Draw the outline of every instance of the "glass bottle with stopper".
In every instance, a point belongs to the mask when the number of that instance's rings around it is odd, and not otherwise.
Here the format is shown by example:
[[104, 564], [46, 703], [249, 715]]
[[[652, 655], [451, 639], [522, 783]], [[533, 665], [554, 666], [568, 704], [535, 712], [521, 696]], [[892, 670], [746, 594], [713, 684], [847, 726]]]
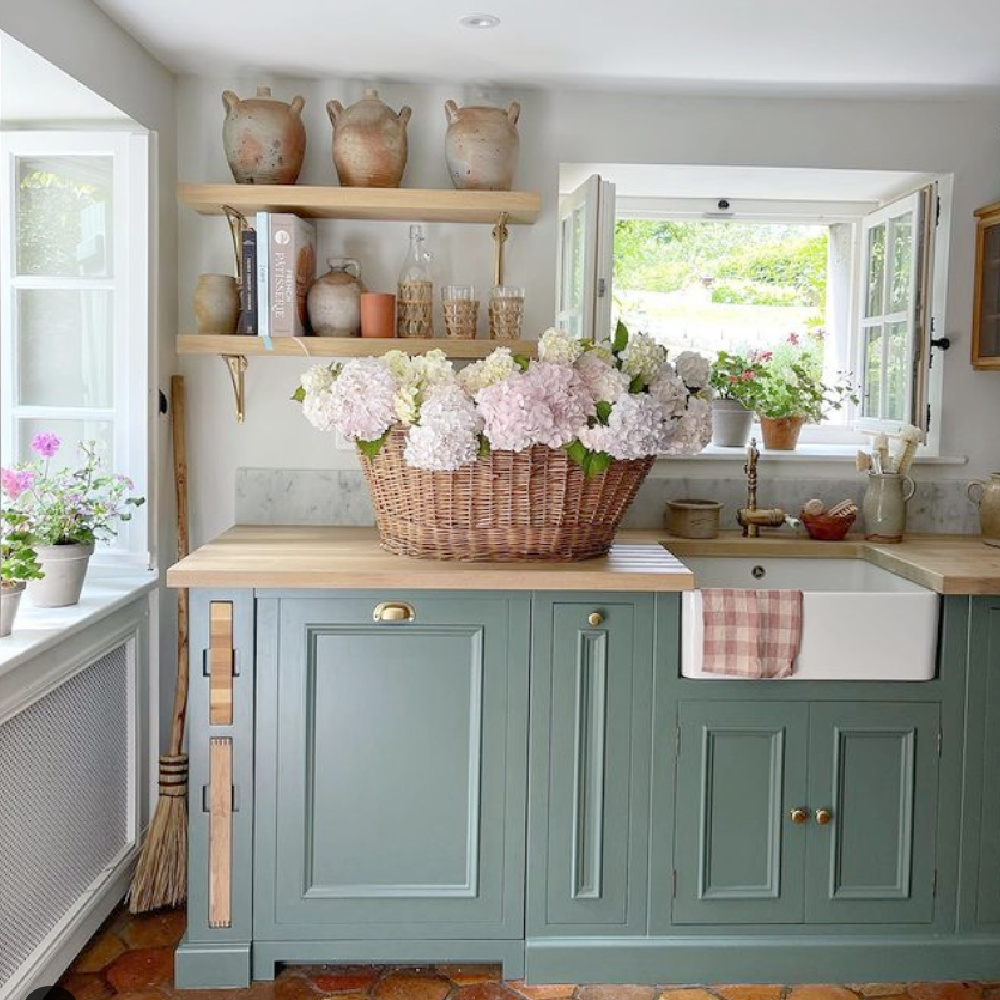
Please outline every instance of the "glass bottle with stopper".
[[397, 336], [401, 338], [429, 338], [433, 336], [433, 284], [430, 266], [433, 257], [426, 248], [422, 225], [415, 224], [410, 226], [410, 247], [399, 276], [397, 300]]

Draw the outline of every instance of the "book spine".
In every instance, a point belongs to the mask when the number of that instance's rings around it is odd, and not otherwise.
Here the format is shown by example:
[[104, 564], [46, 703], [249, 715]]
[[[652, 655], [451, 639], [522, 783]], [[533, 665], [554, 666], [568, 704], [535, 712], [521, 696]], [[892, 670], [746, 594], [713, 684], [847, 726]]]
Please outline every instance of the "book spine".
[[270, 306], [270, 336], [275, 337], [291, 337], [294, 333], [294, 274], [293, 265], [295, 249], [295, 217], [288, 213], [275, 213], [271, 215], [269, 284]]
[[270, 337], [269, 253], [270, 241], [270, 225], [269, 212], [257, 212], [257, 334], [262, 337]]
[[241, 235], [241, 269], [242, 281], [240, 294], [241, 306], [240, 333], [244, 335], [256, 336], [257, 330], [257, 269], [256, 230], [247, 228]]

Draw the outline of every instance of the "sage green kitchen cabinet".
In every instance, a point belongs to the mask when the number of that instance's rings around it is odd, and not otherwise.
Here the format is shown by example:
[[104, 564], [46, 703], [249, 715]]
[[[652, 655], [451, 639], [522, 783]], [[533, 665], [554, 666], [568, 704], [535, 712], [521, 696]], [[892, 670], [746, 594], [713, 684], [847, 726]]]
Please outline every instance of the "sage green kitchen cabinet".
[[533, 606], [533, 646], [531, 716], [528, 906], [529, 934], [640, 934], [645, 932], [648, 835], [654, 599], [651, 595], [574, 594], [565, 598], [537, 594]]
[[[255, 832], [254, 975], [275, 957], [302, 957], [293, 945], [276, 946], [274, 942], [375, 940], [381, 942], [506, 939], [520, 943], [523, 933], [529, 603], [526, 597], [422, 593], [391, 595], [390, 611], [374, 621], [381, 596], [297, 596], [258, 600], [257, 828]], [[426, 944], [413, 953], [435, 957]], [[334, 960], [338, 949], [326, 947], [326, 960]]]
[[674, 924], [806, 923], [812, 925], [874, 923], [887, 924], [930, 923], [933, 916], [940, 706], [931, 703], [753, 702], [682, 702], [678, 707], [678, 747], [676, 785]]

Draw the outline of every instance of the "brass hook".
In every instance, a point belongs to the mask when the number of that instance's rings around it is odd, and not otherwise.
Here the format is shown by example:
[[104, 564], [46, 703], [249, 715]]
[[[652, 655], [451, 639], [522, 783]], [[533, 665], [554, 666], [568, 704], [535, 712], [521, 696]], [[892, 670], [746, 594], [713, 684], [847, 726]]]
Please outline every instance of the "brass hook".
[[220, 355], [227, 366], [233, 389], [236, 419], [238, 423], [244, 423], [245, 417], [245, 373], [249, 364], [245, 355]]

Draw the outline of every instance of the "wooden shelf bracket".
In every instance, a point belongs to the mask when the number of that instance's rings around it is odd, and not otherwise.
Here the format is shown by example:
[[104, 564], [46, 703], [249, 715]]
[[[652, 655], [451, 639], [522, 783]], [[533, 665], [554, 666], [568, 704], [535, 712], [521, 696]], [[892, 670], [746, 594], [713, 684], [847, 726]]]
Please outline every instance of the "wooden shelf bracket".
[[495, 248], [495, 285], [503, 285], [505, 243], [508, 237], [508, 212], [501, 212], [492, 232]]
[[245, 373], [248, 366], [247, 356], [240, 354], [222, 354], [220, 356], [226, 365], [232, 385], [234, 397], [236, 421], [241, 424], [245, 421]]

